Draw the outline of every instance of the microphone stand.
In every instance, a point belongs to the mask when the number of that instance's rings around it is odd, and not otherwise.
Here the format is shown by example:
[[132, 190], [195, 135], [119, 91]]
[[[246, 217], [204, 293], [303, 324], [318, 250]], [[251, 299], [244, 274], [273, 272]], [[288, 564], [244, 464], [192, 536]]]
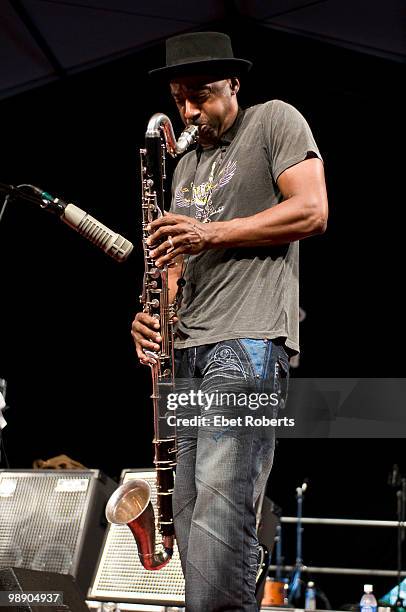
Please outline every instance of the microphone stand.
[[397, 550], [397, 555], [398, 589], [397, 598], [394, 607], [399, 608], [405, 607], [405, 603], [400, 596], [402, 581], [402, 549], [405, 538], [405, 517], [406, 495], [406, 477], [401, 477], [398, 490], [396, 494], [397, 498], [397, 511], [398, 527]]
[[388, 478], [388, 483], [392, 488], [396, 489], [397, 509], [397, 520], [398, 524], [397, 531], [397, 597], [394, 605], [390, 606], [395, 610], [406, 606], [400, 595], [402, 583], [402, 550], [405, 539], [405, 518], [406, 496], [406, 478], [400, 474], [399, 466], [395, 463]]
[[114, 259], [119, 262], [125, 261], [133, 250], [133, 244], [121, 235], [113, 231], [109, 228], [83, 210], [72, 203], [65, 202], [60, 198], [53, 197], [52, 195], [33, 185], [24, 183], [16, 186], [8, 185], [0, 183], [0, 193], [6, 194], [4, 202], [0, 212], [0, 222], [5, 210], [6, 205], [11, 198], [17, 198], [38, 205], [43, 209], [56, 215], [62, 221]]
[[302, 537], [303, 531], [302, 524], [303, 502], [303, 495], [307, 488], [307, 482], [306, 479], [302, 486], [296, 488], [297, 510], [296, 546], [296, 559], [290, 585], [290, 591], [288, 601], [291, 606], [294, 598], [300, 594], [300, 579], [303, 567], [302, 548]]
[[276, 541], [276, 570], [275, 575], [276, 581], [281, 582], [282, 580], [282, 528], [280, 522], [278, 522], [276, 530], [275, 543]]
[[13, 192], [14, 188], [13, 186], [0, 183], [0, 194], [5, 195], [4, 200], [1, 206], [0, 213], [0, 223], [2, 219], [6, 209], [6, 207]]

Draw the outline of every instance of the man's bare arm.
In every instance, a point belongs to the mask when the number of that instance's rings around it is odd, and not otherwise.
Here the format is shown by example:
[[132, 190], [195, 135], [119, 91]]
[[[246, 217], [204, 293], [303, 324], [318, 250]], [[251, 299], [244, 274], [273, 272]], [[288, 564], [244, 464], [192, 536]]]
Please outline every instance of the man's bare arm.
[[[150, 245], [162, 240], [162, 244], [151, 252], [156, 261], [157, 265], [161, 266], [184, 253], [198, 253], [204, 250], [217, 248], [267, 246], [283, 244], [324, 232], [327, 224], [328, 210], [323, 164], [318, 158], [311, 158], [299, 163], [284, 171], [279, 177], [277, 182], [284, 199], [280, 204], [251, 216], [224, 221], [208, 223], [202, 223], [194, 219], [180, 215], [168, 214], [151, 224]], [[171, 246], [167, 239], [170, 235], [175, 250], [166, 253]]]

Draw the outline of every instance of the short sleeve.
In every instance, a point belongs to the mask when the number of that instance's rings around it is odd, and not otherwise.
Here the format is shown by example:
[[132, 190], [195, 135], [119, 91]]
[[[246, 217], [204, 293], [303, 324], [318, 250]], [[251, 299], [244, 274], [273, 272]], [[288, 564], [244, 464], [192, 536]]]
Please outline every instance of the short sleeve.
[[298, 110], [289, 104], [279, 100], [274, 100], [264, 105], [265, 112], [263, 119], [264, 134], [270, 162], [272, 175], [276, 182], [281, 173], [290, 167], [306, 159], [309, 152], [313, 153], [322, 160], [322, 158], [315, 141], [308, 123]]

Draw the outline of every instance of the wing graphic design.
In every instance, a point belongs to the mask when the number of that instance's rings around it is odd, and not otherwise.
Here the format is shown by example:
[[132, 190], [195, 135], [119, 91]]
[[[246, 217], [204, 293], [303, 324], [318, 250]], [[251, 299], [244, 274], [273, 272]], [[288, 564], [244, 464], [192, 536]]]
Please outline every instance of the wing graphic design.
[[218, 183], [215, 188], [219, 188], [223, 187], [231, 180], [235, 173], [237, 165], [237, 163], [234, 159], [234, 161], [230, 161], [225, 168], [220, 174]]
[[203, 222], [210, 222], [212, 216], [221, 212], [225, 206], [216, 207], [212, 200], [217, 191], [229, 183], [236, 171], [237, 167], [237, 161], [231, 159], [224, 168], [217, 173], [217, 160], [213, 163], [208, 180], [197, 185], [192, 182], [189, 187], [180, 187], [175, 193], [175, 204], [178, 208], [195, 206], [195, 218]]

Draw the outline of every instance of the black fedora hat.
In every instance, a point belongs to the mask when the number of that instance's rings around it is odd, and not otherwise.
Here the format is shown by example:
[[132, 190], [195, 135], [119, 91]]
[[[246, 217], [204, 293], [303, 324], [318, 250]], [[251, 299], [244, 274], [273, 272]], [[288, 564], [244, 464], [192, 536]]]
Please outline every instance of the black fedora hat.
[[229, 36], [223, 33], [215, 32], [196, 32], [179, 35], [166, 40], [166, 66], [148, 72], [151, 76], [169, 80], [179, 76], [207, 74], [221, 77], [240, 76], [248, 72], [252, 65], [250, 61], [234, 57]]

